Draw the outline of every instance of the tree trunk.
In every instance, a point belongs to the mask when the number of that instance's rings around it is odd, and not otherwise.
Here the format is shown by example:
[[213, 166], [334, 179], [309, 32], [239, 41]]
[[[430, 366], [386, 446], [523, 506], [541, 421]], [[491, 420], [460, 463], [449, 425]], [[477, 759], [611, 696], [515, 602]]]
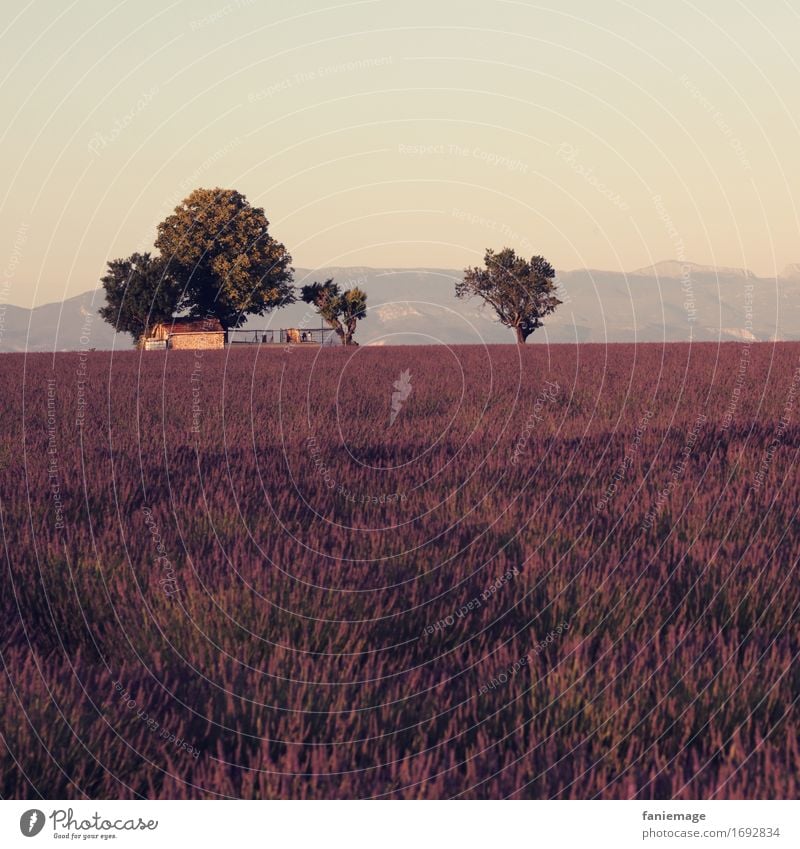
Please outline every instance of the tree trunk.
[[527, 335], [523, 331], [521, 327], [518, 326], [514, 328], [516, 335], [517, 344], [522, 345], [526, 344]]

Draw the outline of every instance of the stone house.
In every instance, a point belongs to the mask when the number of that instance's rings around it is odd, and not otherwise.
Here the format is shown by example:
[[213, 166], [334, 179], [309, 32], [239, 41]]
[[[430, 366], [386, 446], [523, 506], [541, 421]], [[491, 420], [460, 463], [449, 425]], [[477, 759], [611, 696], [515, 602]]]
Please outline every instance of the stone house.
[[150, 333], [143, 341], [145, 350], [164, 349], [183, 349], [187, 350], [208, 349], [220, 349], [224, 347], [226, 335], [223, 326], [217, 318], [201, 318], [179, 317], [155, 325]]

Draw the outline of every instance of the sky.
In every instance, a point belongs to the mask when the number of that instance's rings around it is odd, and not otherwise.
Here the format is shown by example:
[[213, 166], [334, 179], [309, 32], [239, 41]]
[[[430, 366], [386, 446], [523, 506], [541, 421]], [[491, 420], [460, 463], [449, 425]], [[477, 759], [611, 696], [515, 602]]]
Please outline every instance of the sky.
[[480, 262], [486, 248], [508, 245], [527, 255], [543, 254], [559, 269], [596, 268], [628, 272], [666, 259], [745, 268], [772, 277], [800, 259], [800, 177], [798, 92], [800, 9], [786, 0], [705, 0], [701, 2], [578, 0], [538, 3], [521, 0], [374, 0], [276, 3], [257, 0], [4, 2], [0, 14], [0, 302], [32, 307], [97, 287], [107, 260], [152, 248], [157, 225], [194, 187], [235, 187], [266, 212], [272, 234], [289, 248], [296, 267], [350, 266], [463, 268]]

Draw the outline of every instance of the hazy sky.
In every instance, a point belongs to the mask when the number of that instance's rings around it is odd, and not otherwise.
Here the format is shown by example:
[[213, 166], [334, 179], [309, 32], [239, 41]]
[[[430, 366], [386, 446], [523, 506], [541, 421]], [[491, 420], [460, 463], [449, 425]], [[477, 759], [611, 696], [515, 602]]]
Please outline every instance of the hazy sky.
[[541, 252], [561, 270], [586, 266], [628, 271], [668, 258], [748, 268], [769, 276], [800, 259], [797, 195], [800, 199], [798, 6], [784, 0], [702, 0], [698, 2], [566, 0], [544, 3], [510, 0], [364, 0], [357, 2], [210, 0], [199, 2], [3, 1], [0, 13], [0, 160], [0, 301], [29, 307], [95, 287], [108, 259], [151, 247], [156, 225], [194, 186], [234, 187], [267, 211], [273, 234], [287, 245], [298, 267], [341, 265], [462, 267], [478, 261], [486, 247], [508, 244], [528, 254]]

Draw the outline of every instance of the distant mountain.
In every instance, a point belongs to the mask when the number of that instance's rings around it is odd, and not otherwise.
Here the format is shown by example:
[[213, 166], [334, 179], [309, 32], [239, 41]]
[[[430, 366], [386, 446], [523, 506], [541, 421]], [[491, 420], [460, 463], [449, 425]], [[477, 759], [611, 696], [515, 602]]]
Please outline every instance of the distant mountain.
[[130, 348], [132, 344], [129, 334], [116, 334], [112, 327], [101, 319], [97, 311], [104, 302], [104, 294], [100, 288], [59, 302], [46, 304], [32, 309], [7, 306], [3, 322], [0, 326], [0, 352], [25, 351], [77, 350], [83, 348], [109, 349], [114, 348]]
[[[779, 278], [757, 278], [750, 270], [712, 267], [668, 260], [627, 274], [589, 269], [560, 272], [558, 278], [562, 305], [531, 338], [533, 343], [586, 342], [760, 340], [800, 340], [800, 264], [789, 266]], [[296, 270], [296, 284], [332, 277], [345, 287], [358, 285], [368, 293], [368, 317], [360, 324], [356, 338], [364, 345], [416, 344], [512, 343], [513, 337], [478, 300], [460, 301], [454, 297], [454, 284], [462, 272], [444, 269], [380, 269], [361, 267]], [[31, 310], [8, 306], [0, 326], [0, 351], [47, 351], [86, 348], [129, 348], [132, 342], [127, 334], [117, 334], [96, 315], [104, 294], [99, 289], [58, 303], [48, 304]], [[319, 318], [307, 304], [298, 303], [267, 316], [249, 319], [246, 328], [320, 327]]]
[[756, 278], [755, 274], [748, 269], [710, 266], [672, 260], [666, 260], [645, 268], [639, 269], [630, 273], [630, 276], [638, 276], [676, 278], [680, 279], [686, 276], [694, 277], [703, 276], [749, 278]]

